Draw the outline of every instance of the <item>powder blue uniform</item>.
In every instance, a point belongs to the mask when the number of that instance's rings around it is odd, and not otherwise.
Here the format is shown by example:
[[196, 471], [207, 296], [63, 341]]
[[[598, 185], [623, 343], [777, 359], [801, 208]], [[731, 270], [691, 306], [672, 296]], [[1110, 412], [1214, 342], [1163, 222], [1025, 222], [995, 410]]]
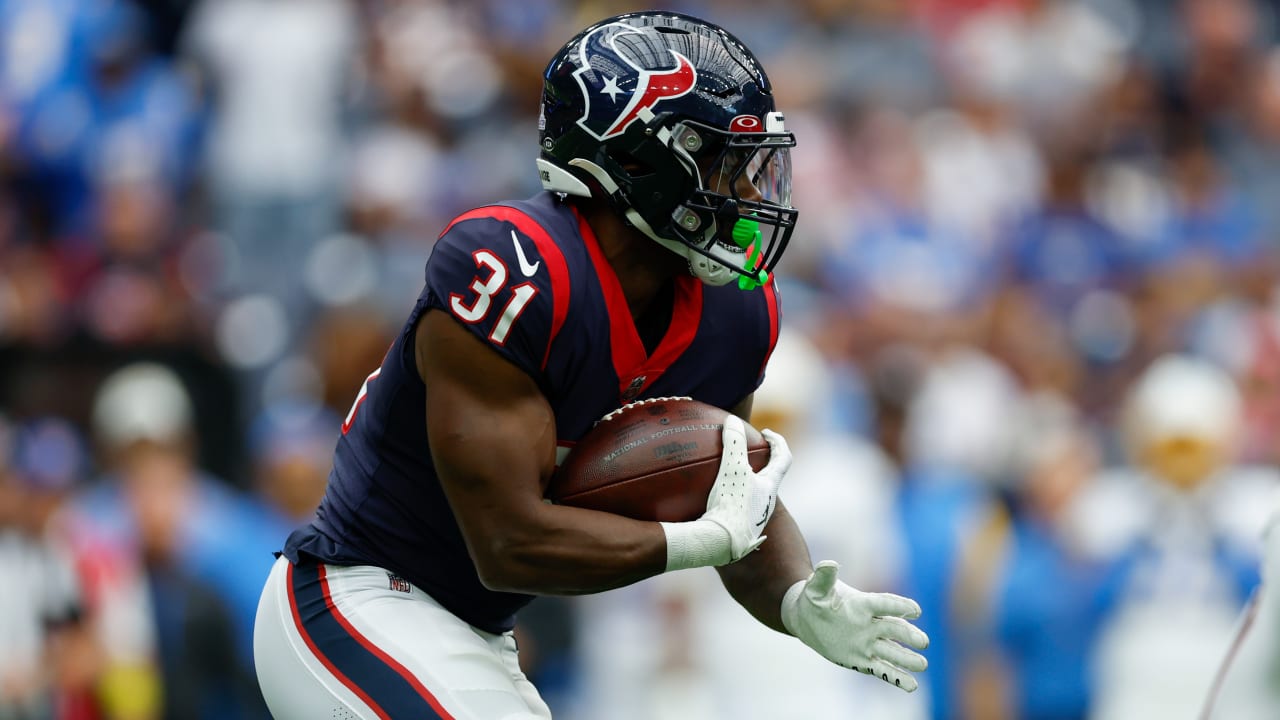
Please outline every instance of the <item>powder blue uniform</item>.
[[335, 565], [374, 565], [405, 578], [470, 625], [495, 634], [514, 626], [514, 614], [531, 596], [490, 591], [481, 584], [436, 474], [427, 440], [424, 388], [414, 360], [414, 330], [426, 309], [451, 313], [460, 323], [535, 380], [555, 412], [559, 447], [568, 448], [607, 412], [635, 399], [683, 395], [727, 409], [745, 399], [758, 385], [778, 334], [779, 306], [773, 283], [753, 291], [707, 286], [691, 276], [678, 278], [669, 329], [651, 355], [646, 354], [617, 280], [589, 227], [570, 206], [546, 192], [526, 201], [480, 208], [458, 217], [440, 237], [427, 263], [425, 289], [380, 367], [367, 381], [343, 427], [326, 493], [313, 522], [290, 535], [284, 553], [294, 563], [308, 556]]

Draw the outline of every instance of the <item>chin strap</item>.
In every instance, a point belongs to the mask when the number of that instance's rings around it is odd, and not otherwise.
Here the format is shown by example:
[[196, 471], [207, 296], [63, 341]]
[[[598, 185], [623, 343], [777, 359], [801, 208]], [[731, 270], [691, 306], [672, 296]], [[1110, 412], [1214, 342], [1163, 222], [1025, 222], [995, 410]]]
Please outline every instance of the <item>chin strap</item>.
[[[657, 234], [637, 211], [629, 207], [624, 213], [625, 218], [642, 233], [659, 244], [687, 260], [691, 274], [708, 285], [721, 286], [729, 283], [735, 274], [729, 267], [696, 251], [686, 243], [666, 238]], [[713, 252], [720, 247], [713, 245]]]

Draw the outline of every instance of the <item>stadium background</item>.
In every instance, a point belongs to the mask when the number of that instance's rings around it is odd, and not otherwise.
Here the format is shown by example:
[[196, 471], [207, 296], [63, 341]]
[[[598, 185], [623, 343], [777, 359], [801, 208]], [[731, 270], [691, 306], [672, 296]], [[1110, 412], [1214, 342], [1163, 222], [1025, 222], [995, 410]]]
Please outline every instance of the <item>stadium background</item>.
[[[788, 330], [756, 422], [785, 430], [805, 464], [782, 491], [810, 504], [812, 544], [842, 558], [856, 585], [916, 596], [934, 643], [922, 692], [906, 700], [881, 694], [867, 678], [790, 673], [748, 628], [704, 584], [665, 580], [601, 597], [535, 602], [521, 626], [524, 660], [560, 718], [764, 717], [765, 698], [782, 698], [767, 717], [810, 717], [803, 696], [833, 716], [962, 718], [1193, 717], [1241, 606], [1257, 581], [1257, 537], [1275, 488], [1280, 391], [1280, 3], [1267, 0], [807, 0], [745, 4], [708, 0], [660, 5], [711, 19], [738, 35], [763, 59], [799, 143], [793, 159], [800, 225], [780, 272]], [[546, 0], [0, 0], [0, 565], [0, 717], [262, 718], [247, 649], [257, 592], [283, 535], [315, 506], [338, 425], [416, 296], [433, 239], [451, 216], [480, 203], [533, 194], [539, 70], [561, 42], [589, 22], [640, 5]]]

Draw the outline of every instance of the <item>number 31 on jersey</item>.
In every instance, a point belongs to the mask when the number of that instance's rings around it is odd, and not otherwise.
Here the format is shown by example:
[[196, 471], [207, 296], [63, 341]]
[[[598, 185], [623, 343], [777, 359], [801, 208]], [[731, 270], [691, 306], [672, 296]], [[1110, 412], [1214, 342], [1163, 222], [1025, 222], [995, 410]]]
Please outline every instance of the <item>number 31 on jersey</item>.
[[[449, 306], [454, 315], [462, 322], [474, 324], [484, 321], [494, 306], [494, 302], [505, 290], [510, 273], [502, 259], [489, 250], [480, 249], [472, 253], [473, 259], [480, 272], [473, 280], [470, 286], [473, 296], [465, 296], [451, 292]], [[510, 287], [510, 296], [502, 308], [501, 313], [487, 337], [496, 344], [504, 345], [510, 329], [531, 300], [537, 295], [539, 289], [531, 282], [524, 282]], [[520, 257], [523, 272], [526, 266], [522, 249], [513, 232], [513, 239]], [[536, 264], [531, 267], [536, 271]]]

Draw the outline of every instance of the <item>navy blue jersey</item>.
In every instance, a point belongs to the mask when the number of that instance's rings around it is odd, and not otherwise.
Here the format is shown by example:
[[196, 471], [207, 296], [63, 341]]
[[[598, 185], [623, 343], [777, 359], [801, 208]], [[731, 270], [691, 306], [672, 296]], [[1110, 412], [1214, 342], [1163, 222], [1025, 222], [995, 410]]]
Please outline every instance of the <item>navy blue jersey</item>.
[[415, 365], [414, 338], [417, 321], [428, 310], [446, 312], [536, 381], [555, 413], [560, 456], [603, 415], [634, 399], [683, 395], [729, 410], [757, 388], [778, 333], [779, 305], [772, 284], [747, 293], [732, 286], [710, 288], [691, 276], [677, 278], [670, 328], [651, 354], [646, 353], [619, 283], [588, 225], [571, 206], [544, 192], [527, 201], [484, 207], [459, 216], [441, 235], [427, 263], [425, 289], [381, 365], [365, 382], [344, 424], [325, 496], [312, 522], [289, 537], [284, 553], [295, 563], [304, 554], [332, 564], [373, 564], [408, 579], [468, 623], [493, 633], [511, 629], [516, 611], [530, 600], [530, 596], [490, 591], [481, 584], [432, 463], [425, 420], [425, 387]]

